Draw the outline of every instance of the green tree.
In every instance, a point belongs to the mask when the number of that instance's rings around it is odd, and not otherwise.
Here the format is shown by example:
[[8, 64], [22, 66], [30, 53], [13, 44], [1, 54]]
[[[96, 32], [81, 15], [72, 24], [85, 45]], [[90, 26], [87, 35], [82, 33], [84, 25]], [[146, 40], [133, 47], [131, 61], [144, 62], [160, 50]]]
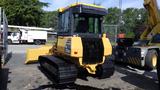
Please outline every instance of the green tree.
[[124, 23], [123, 24], [121, 27], [121, 31], [125, 32], [128, 37], [134, 37], [135, 35], [135, 30], [137, 26], [145, 25], [144, 24], [146, 21], [147, 16], [146, 18], [146, 13], [145, 9], [141, 9], [131, 8], [127, 8], [127, 9], [123, 11], [123, 17], [122, 15], [123, 18], [122, 19]]
[[105, 24], [118, 24], [119, 22], [120, 12], [121, 10], [119, 8], [115, 7], [114, 8], [110, 8], [108, 9], [108, 13], [105, 17]]
[[44, 12], [44, 14], [42, 18], [41, 19], [41, 26], [43, 27], [47, 27], [47, 28], [51, 27], [57, 29], [58, 19], [58, 12], [56, 11], [48, 11]]
[[[139, 9], [133, 8], [127, 8], [127, 9], [122, 11], [122, 14], [120, 14], [121, 9], [120, 11], [120, 9], [115, 7], [116, 8], [110, 8], [108, 9], [108, 13], [105, 17], [105, 24], [111, 25], [109, 24], [111, 24], [115, 25], [120, 24], [120, 28], [118, 28], [118, 33], [121, 32], [126, 33], [127, 38], [128, 37], [131, 37], [138, 36], [136, 37], [138, 40], [141, 34], [144, 30], [144, 25], [146, 25], [147, 19], [147, 13], [145, 9], [143, 8]], [[115, 30], [114, 32], [115, 28], [111, 26], [112, 27], [106, 27], [105, 29], [109, 35], [114, 36], [115, 32]], [[121, 22], [120, 20], [120, 16], [122, 17]]]
[[9, 24], [13, 25], [17, 25], [32, 26], [40, 26], [40, 21], [42, 20], [40, 20], [43, 15], [43, 11], [42, 9], [43, 7], [48, 5], [48, 3], [44, 3], [39, 1], [40, 0], [0, 0], [0, 7], [3, 7], [5, 10], [8, 20]]
[[140, 18], [136, 19], [135, 26], [133, 29], [133, 32], [135, 36], [135, 38], [134, 36], [135, 40], [139, 40], [140, 38], [140, 36], [144, 31], [146, 27], [148, 19], [148, 15], [146, 10], [143, 8], [139, 9], [138, 12], [139, 17]]

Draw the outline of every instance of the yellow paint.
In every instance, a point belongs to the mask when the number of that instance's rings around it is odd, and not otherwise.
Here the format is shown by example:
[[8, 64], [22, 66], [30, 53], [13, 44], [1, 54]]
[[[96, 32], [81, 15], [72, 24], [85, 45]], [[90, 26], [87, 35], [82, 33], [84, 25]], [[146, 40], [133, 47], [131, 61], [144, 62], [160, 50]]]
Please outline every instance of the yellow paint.
[[82, 66], [83, 66], [83, 62], [82, 64], [83, 61], [83, 58], [79, 58], [79, 65]]
[[[80, 37], [72, 37], [71, 40], [71, 57], [75, 57], [79, 58], [83, 56], [83, 49], [82, 42]], [[74, 53], [77, 52], [77, 54]]]
[[83, 64], [82, 61], [83, 63], [83, 58], [79, 58], [79, 63], [77, 64], [81, 67], [86, 68], [86, 70], [89, 72], [87, 73], [94, 74], [96, 73], [96, 66], [99, 64], [95, 63], [97, 64]]
[[[83, 51], [82, 42], [80, 37], [75, 37], [71, 36], [69, 37], [58, 37], [58, 43], [57, 48], [57, 52], [61, 54], [67, 55], [71, 57], [75, 57], [79, 58], [83, 56]], [[66, 43], [69, 39], [71, 42], [71, 51], [72, 52], [68, 53], [65, 51]], [[77, 52], [77, 54], [74, 53]]]
[[103, 64], [105, 62], [106, 58], [107, 57], [103, 56], [103, 62], [99, 64]]
[[32, 49], [27, 49], [26, 59], [25, 64], [36, 62], [38, 61], [38, 57], [41, 55], [49, 55], [50, 54], [49, 51], [52, 47], [53, 46], [41, 46], [43, 47]]
[[152, 64], [155, 68], [157, 64], [157, 56], [155, 55], [153, 55], [152, 60]]
[[81, 3], [79, 2], [80, 3], [71, 4], [70, 6], [63, 8], [59, 8], [58, 12], [63, 12], [70, 8], [80, 5], [90, 6], [91, 7], [100, 8], [104, 8], [105, 10], [105, 7], [92, 4]]
[[85, 67], [90, 74], [96, 74], [96, 68], [97, 64], [92, 64], [94, 65], [86, 65]]
[[142, 40], [151, 40], [152, 37], [160, 32], [160, 25], [159, 21], [160, 23], [160, 18], [158, 10], [157, 0], [144, 0], [144, 7], [147, 9], [148, 13], [148, 23], [147, 27], [141, 35], [140, 38]]
[[108, 56], [112, 54], [112, 47], [110, 42], [108, 38], [104, 37], [102, 37], [103, 44], [104, 48], [104, 56]]

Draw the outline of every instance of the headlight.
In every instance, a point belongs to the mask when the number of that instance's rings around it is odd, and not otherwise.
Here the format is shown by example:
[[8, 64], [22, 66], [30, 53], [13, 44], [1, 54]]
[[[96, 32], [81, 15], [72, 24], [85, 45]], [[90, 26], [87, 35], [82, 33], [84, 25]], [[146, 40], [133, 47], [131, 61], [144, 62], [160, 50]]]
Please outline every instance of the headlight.
[[67, 40], [65, 47], [65, 52], [69, 54], [71, 53], [71, 40]]
[[142, 50], [141, 53], [142, 58], [145, 54], [145, 50]]

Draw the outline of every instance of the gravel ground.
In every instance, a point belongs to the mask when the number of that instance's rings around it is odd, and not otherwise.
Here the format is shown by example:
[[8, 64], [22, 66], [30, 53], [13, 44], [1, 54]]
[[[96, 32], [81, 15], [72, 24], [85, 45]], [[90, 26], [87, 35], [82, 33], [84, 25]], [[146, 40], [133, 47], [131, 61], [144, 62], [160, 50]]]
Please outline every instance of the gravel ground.
[[[35, 48], [40, 46], [30, 45], [10, 45], [9, 48], [9, 52], [11, 57], [10, 59], [5, 66], [5, 68], [1, 71], [3, 72], [2, 79], [3, 82], [2, 82], [0, 90], [55, 90], [54, 86], [51, 83], [41, 72], [38, 67], [38, 64], [34, 64], [26, 65], [24, 64], [25, 58], [26, 49], [29, 48]], [[85, 80], [81, 79], [77, 79], [75, 83], [75, 87], [72, 89], [85, 90], [103, 90], [101, 89], [108, 90], [158, 90], [158, 84], [157, 80], [156, 71], [148, 72], [144, 72], [143, 70], [139, 70], [134, 68], [128, 67], [130, 66], [125, 67], [123, 66], [117, 65], [115, 66], [116, 70], [114, 74], [111, 78], [103, 79], [98, 79], [91, 77], [87, 77], [87, 79]], [[55, 88], [57, 89], [61, 88], [59, 87]], [[70, 89], [68, 88], [63, 88], [66, 89]]]

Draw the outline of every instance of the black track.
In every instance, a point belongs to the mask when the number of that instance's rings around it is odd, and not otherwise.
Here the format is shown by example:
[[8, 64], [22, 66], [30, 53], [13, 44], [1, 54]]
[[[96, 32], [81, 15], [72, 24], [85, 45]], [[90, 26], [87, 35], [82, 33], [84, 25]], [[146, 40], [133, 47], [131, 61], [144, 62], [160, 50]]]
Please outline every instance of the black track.
[[97, 69], [96, 73], [96, 77], [100, 78], [101, 79], [107, 78], [111, 77], [114, 73], [115, 70], [114, 65], [112, 61], [107, 59], [104, 64], [100, 65], [99, 65], [95, 68]]
[[53, 82], [54, 80], [55, 84], [60, 85], [65, 84], [74, 83], [77, 77], [77, 70], [74, 64], [68, 63], [66, 62], [62, 59], [58, 58], [54, 56], [40, 56], [39, 59], [40, 66], [43, 70], [44, 68], [45, 73], [49, 76], [46, 77], [50, 77]]

